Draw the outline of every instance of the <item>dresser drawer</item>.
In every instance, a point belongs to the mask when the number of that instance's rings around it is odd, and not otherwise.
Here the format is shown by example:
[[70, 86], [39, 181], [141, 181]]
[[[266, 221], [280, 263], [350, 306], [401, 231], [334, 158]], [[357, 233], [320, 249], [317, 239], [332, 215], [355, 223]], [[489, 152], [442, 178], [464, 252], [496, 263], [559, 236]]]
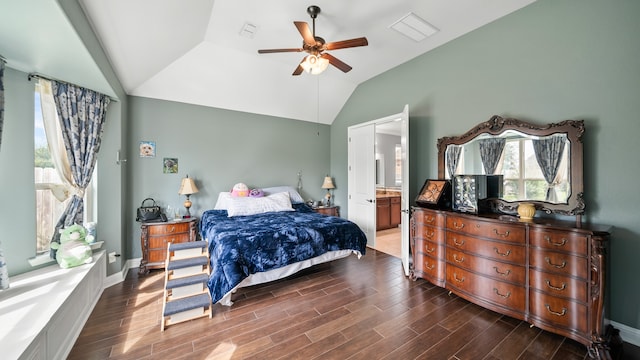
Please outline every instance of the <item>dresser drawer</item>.
[[539, 247], [554, 250], [572, 252], [581, 255], [586, 256], [587, 252], [587, 244], [588, 240], [586, 236], [571, 232], [553, 231], [538, 229], [530, 229], [530, 244], [535, 247]]
[[586, 303], [588, 300], [587, 296], [588, 288], [588, 282], [564, 276], [540, 271], [530, 270], [530, 287], [534, 288], [551, 295], [556, 296], [575, 299]]
[[530, 249], [530, 266], [543, 271], [560, 274], [568, 276], [575, 276], [587, 281], [589, 272], [588, 263], [586, 258], [558, 252], [536, 249]]
[[189, 228], [190, 224], [186, 222], [171, 224], [154, 225], [148, 227], [149, 235], [153, 236], [154, 235], [167, 235], [172, 234], [189, 232]]
[[533, 316], [545, 321], [552, 323], [554, 327], [561, 327], [582, 333], [586, 333], [588, 329], [587, 321], [588, 321], [586, 306], [570, 300], [556, 297], [533, 290], [530, 290], [530, 311]]
[[161, 248], [166, 250], [168, 243], [179, 243], [186, 242], [190, 240], [190, 236], [187, 232], [186, 234], [182, 234], [170, 235], [158, 237], [149, 237], [149, 249], [156, 249]]
[[415, 249], [416, 256], [422, 254], [432, 256], [439, 259], [444, 259], [444, 245], [440, 245], [434, 242], [429, 241], [416, 238], [415, 241]]
[[432, 241], [440, 242], [444, 243], [444, 235], [445, 229], [427, 225], [417, 225], [415, 228], [414, 237]]
[[455, 216], [450, 216], [446, 218], [447, 229], [461, 233], [506, 241], [522, 243], [526, 242], [525, 230], [524, 226], [504, 224], [494, 221], [484, 221], [478, 220]]
[[500, 281], [490, 278], [475, 274], [447, 263], [446, 268], [446, 278], [448, 286], [453, 287], [472, 295], [500, 306], [507, 307], [511, 310], [524, 314], [526, 291], [524, 287]]
[[526, 259], [526, 251], [524, 246], [514, 243], [493, 241], [475, 238], [475, 237], [463, 235], [456, 233], [446, 232], [446, 243], [448, 247], [458, 250], [467, 252], [501, 261], [505, 261], [522, 264]]
[[489, 276], [501, 281], [505, 281], [524, 286], [526, 282], [526, 272], [524, 266], [515, 265], [471, 255], [458, 251], [453, 250], [450, 248], [446, 255], [447, 261], [459, 267]]
[[422, 277], [438, 285], [443, 284], [445, 276], [444, 274], [445, 264], [444, 262], [433, 257], [428, 255], [421, 254], [417, 254], [414, 258], [414, 271], [418, 277]]
[[439, 227], [443, 227], [445, 223], [444, 218], [446, 217], [442, 214], [431, 210], [423, 209], [415, 209], [413, 215], [415, 221], [416, 227], [420, 224], [424, 224]]

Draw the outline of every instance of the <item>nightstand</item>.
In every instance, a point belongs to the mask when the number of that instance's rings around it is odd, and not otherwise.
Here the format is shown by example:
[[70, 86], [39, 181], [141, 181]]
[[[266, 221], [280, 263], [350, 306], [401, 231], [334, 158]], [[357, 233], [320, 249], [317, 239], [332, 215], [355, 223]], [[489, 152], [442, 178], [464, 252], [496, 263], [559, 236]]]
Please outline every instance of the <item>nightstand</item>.
[[196, 241], [197, 227], [198, 219], [194, 217], [186, 219], [180, 219], [164, 222], [149, 222], [141, 224], [141, 242], [142, 258], [139, 268], [139, 274], [146, 274], [151, 269], [164, 268], [166, 257], [167, 243], [179, 243], [191, 241]]
[[339, 217], [339, 206], [327, 206], [317, 207], [313, 208], [313, 210], [324, 215], [337, 216]]

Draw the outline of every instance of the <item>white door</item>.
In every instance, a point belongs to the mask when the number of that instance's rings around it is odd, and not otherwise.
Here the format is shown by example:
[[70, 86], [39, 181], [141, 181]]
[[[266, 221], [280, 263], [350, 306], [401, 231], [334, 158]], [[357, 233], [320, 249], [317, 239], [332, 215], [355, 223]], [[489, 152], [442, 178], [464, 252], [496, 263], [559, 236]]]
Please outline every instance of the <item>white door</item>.
[[409, 237], [410, 215], [409, 186], [409, 126], [408, 105], [405, 105], [400, 117], [401, 128], [402, 180], [402, 190], [401, 203], [402, 207], [401, 220], [401, 249], [402, 253], [401, 257], [404, 271], [407, 277], [409, 274], [409, 259], [410, 255], [409, 250]]
[[409, 186], [409, 126], [408, 105], [404, 106], [403, 112], [362, 124], [352, 126], [348, 128], [348, 184], [349, 192], [348, 207], [349, 219], [360, 226], [367, 236], [369, 246], [375, 246], [376, 222], [375, 187], [376, 168], [375, 170], [375, 125], [393, 122], [399, 122], [401, 132], [402, 176], [401, 223], [401, 258], [405, 275], [409, 276], [409, 219], [410, 215]]
[[367, 244], [372, 247], [375, 243], [376, 227], [375, 216], [375, 153], [374, 149], [375, 133], [375, 129], [374, 124], [348, 127], [348, 219], [357, 224], [365, 234], [367, 238]]

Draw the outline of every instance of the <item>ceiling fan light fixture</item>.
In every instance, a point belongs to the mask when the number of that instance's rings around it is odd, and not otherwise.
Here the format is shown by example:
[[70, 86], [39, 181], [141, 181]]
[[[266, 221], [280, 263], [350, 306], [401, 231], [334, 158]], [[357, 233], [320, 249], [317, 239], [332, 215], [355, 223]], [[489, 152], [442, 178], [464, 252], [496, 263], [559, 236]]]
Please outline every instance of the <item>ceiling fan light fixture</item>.
[[306, 57], [304, 61], [300, 64], [305, 71], [313, 75], [317, 75], [320, 74], [326, 70], [329, 64], [329, 60], [316, 55], [311, 54]]

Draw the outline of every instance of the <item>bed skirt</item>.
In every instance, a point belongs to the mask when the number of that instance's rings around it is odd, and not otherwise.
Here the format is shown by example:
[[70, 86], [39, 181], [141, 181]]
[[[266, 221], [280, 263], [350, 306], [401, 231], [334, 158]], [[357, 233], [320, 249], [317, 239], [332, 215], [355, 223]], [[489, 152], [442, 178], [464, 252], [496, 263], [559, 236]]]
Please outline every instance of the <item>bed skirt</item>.
[[239, 288], [265, 283], [273, 281], [287, 277], [312, 266], [346, 257], [353, 253], [358, 256], [358, 260], [362, 255], [358, 250], [339, 250], [337, 251], [331, 251], [310, 259], [298, 262], [279, 268], [260, 273], [251, 274], [230, 291], [225, 294], [217, 303], [227, 306], [231, 306], [233, 303], [231, 299], [232, 294], [236, 292]]

